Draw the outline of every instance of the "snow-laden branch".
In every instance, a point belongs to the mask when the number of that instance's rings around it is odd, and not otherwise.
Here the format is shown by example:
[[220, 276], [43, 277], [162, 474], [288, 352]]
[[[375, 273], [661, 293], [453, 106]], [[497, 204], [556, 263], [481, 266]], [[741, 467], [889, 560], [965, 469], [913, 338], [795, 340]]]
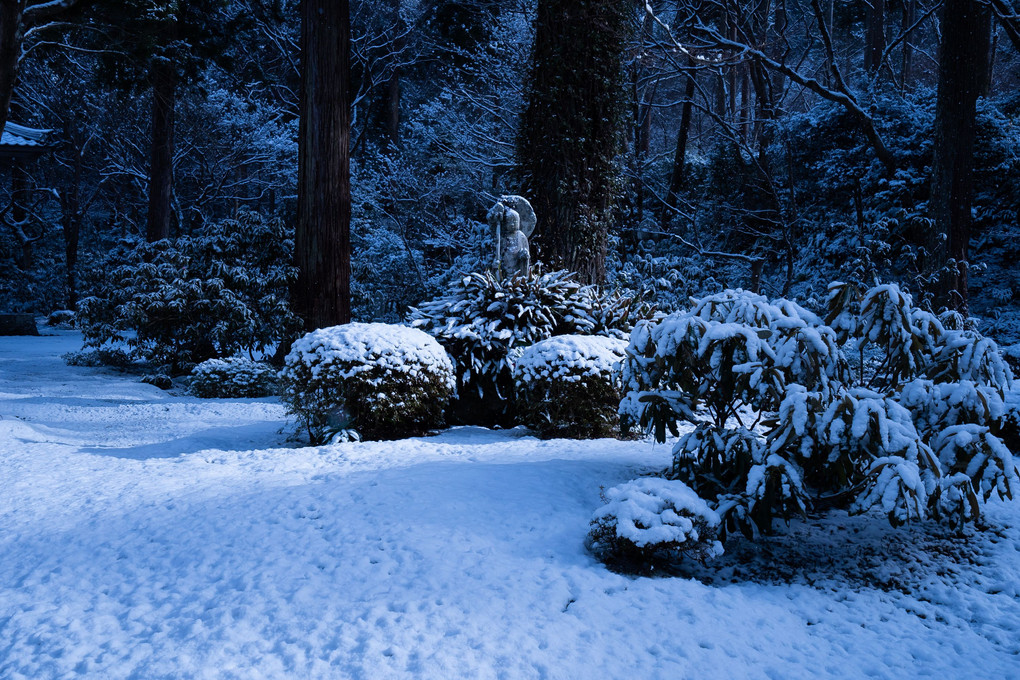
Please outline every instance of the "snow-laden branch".
[[23, 25], [29, 28], [38, 24], [42, 21], [47, 20], [71, 8], [77, 4], [79, 0], [51, 0], [27, 6], [24, 11], [23, 18]]
[[997, 20], [1004, 30], [1017, 51], [1020, 52], [1020, 14], [1016, 13], [1010, 5], [1004, 0], [989, 0], [989, 4]]

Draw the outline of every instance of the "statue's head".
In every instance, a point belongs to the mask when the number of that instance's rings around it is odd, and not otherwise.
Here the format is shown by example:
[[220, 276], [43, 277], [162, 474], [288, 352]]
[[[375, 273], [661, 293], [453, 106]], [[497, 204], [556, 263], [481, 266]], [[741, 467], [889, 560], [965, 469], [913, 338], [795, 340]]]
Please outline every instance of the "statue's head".
[[504, 195], [499, 198], [501, 204], [510, 208], [516, 212], [519, 216], [519, 228], [526, 236], [530, 238], [535, 229], [537, 222], [537, 218], [531, 204], [524, 197], [517, 195]]
[[503, 232], [508, 236], [513, 234], [519, 231], [521, 219], [518, 212], [509, 207], [505, 207], [503, 215]]
[[501, 200], [494, 204], [487, 214], [487, 220], [490, 226], [494, 229], [498, 228], [502, 234], [511, 235], [517, 232], [521, 227], [521, 215], [512, 207]]

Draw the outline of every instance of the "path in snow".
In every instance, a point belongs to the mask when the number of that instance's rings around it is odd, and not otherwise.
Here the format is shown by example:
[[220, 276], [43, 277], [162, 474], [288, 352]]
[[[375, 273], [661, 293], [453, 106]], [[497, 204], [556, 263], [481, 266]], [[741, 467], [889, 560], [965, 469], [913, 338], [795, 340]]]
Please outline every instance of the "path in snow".
[[[607, 572], [584, 551], [582, 541], [602, 484], [612, 485], [667, 464], [668, 448], [641, 442], [541, 442], [521, 434], [457, 428], [435, 438], [295, 449], [280, 432], [286, 415], [274, 400], [202, 400], [173, 396], [114, 371], [64, 366], [58, 355], [79, 347], [76, 333], [53, 337], [0, 339], [0, 678], [628, 678], [1020, 678], [1020, 536], [1012, 529], [976, 538], [974, 564], [944, 558], [908, 562], [928, 571], [911, 579], [921, 591], [835, 582], [789, 584], [630, 578]], [[810, 538], [853, 561], [848, 520]], [[893, 534], [858, 519], [875, 551]], [[761, 556], [785, 544], [779, 539], [749, 554], [759, 574], [770, 566]], [[999, 507], [995, 519], [1017, 521], [1016, 508]], [[732, 556], [719, 571], [733, 577], [738, 567]]]

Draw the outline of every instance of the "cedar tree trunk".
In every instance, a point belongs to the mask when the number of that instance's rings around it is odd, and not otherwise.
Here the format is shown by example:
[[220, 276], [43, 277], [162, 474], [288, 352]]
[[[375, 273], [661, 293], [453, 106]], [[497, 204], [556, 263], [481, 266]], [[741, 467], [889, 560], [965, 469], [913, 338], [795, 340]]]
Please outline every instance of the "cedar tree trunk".
[[[695, 83], [693, 69], [687, 75], [680, 124], [675, 148], [674, 157], [664, 209], [662, 213], [661, 223], [663, 230], [667, 228], [675, 213], [678, 208], [677, 201], [678, 196], [685, 183], [685, 162], [692, 117], [693, 98], [695, 93]], [[689, 60], [688, 65], [693, 67], [693, 60]]]
[[552, 265], [573, 270], [585, 284], [604, 281], [605, 259], [608, 243], [608, 231], [620, 182], [615, 162], [622, 135], [621, 102], [625, 101], [622, 55], [629, 27], [628, 4], [617, 0], [539, 0], [537, 9], [535, 37], [532, 54], [528, 101], [522, 116], [517, 148], [518, 172], [523, 182], [523, 194], [532, 202], [540, 223], [535, 233], [541, 256]]
[[967, 264], [970, 235], [973, 179], [973, 150], [975, 131], [976, 105], [988, 67], [991, 26], [989, 8], [971, 0], [944, 0], [935, 124], [935, 151], [933, 165], [931, 208], [934, 226], [927, 245], [932, 258], [930, 269], [938, 272], [949, 258], [955, 260], [956, 265], [950, 273], [942, 278], [941, 287], [952, 306], [966, 313], [968, 297]]
[[18, 62], [20, 53], [23, 30], [22, 21], [25, 0], [0, 0], [0, 131], [2, 131], [7, 121], [10, 103], [18, 72]]
[[172, 213], [173, 169], [176, 86], [177, 76], [175, 67], [168, 57], [154, 57], [150, 65], [150, 77], [152, 90], [149, 203], [146, 239], [151, 242], [169, 238]]
[[301, 4], [302, 18], [302, 68], [297, 221], [295, 240], [295, 259], [298, 275], [294, 290], [294, 307], [308, 330], [350, 322], [350, 261], [351, 257], [350, 228], [351, 207], [349, 157], [350, 131], [350, 12], [348, 0], [303, 0]]

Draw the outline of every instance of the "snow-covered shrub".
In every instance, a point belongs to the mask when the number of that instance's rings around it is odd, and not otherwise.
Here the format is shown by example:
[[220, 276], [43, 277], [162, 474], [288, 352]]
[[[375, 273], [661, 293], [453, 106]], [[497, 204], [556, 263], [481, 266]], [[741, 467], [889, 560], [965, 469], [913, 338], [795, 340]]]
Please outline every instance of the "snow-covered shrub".
[[163, 374], [146, 374], [140, 380], [140, 382], [154, 386], [162, 390], [170, 390], [173, 386], [173, 381], [170, 376]]
[[938, 340], [938, 347], [927, 373], [937, 382], [973, 381], [1001, 391], [1009, 390], [1013, 380], [1012, 371], [1004, 360], [995, 342], [974, 330], [962, 330], [954, 329], [945, 331]]
[[443, 347], [431, 336], [417, 329], [378, 323], [353, 323], [314, 331], [297, 340], [292, 346], [280, 375], [283, 399], [300, 419], [313, 443], [324, 443], [336, 435], [354, 430], [363, 439], [391, 439], [420, 434], [442, 425], [445, 408], [453, 393], [455, 385], [452, 362]]
[[131, 356], [127, 351], [117, 347], [104, 347], [97, 349], [64, 353], [62, 357], [66, 364], [71, 366], [94, 367], [100, 367], [107, 366], [117, 368], [126, 368], [134, 362]]
[[200, 235], [150, 243], [137, 243], [112, 257], [100, 281], [95, 284], [92, 295], [79, 303], [78, 318], [87, 346], [99, 347], [109, 342], [125, 340], [136, 355], [172, 373], [185, 372], [204, 359], [263, 351], [290, 336], [297, 323], [287, 304], [289, 286], [296, 270], [291, 266], [293, 240], [281, 221], [268, 221], [253, 212], [241, 212], [236, 219], [228, 219], [209, 225]]
[[609, 435], [617, 422], [617, 411], [620, 399], [619, 384], [619, 365], [623, 358], [627, 343], [619, 339], [601, 336], [563, 335], [543, 340], [525, 349], [514, 368], [514, 377], [521, 421], [544, 437], [559, 436], [574, 438], [595, 438]]
[[991, 433], [987, 427], [968, 423], [942, 429], [931, 442], [931, 446], [947, 475], [941, 479], [940, 492], [934, 510], [935, 514], [944, 514], [957, 525], [979, 517], [981, 503], [988, 500], [993, 492], [1003, 499], [1011, 499], [1019, 481], [1013, 455], [999, 437]]
[[231, 357], [226, 359], [209, 359], [197, 365], [191, 372], [190, 391], [196, 396], [202, 398], [255, 398], [268, 396], [275, 393], [276, 385], [276, 372], [267, 364], [253, 361], [243, 357]]
[[[910, 296], [891, 283], [863, 291], [842, 282], [830, 285], [827, 322], [787, 300], [773, 300], [741, 291], [728, 291], [693, 301], [691, 309], [634, 328], [624, 362], [621, 419], [652, 431], [660, 442], [684, 420], [695, 427], [675, 444], [671, 474], [711, 502], [722, 517], [724, 531], [738, 529], [749, 535], [770, 530], [774, 519], [805, 513], [810, 507], [840, 505], [858, 513], [879, 506], [893, 525], [931, 515], [957, 521], [975, 521], [990, 495], [1011, 498], [1020, 477], [1003, 439], [1014, 431], [1008, 404], [1020, 404], [1011, 388], [1013, 378], [992, 340], [980, 336], [963, 318], [939, 317], [914, 306]], [[856, 354], [854, 368], [846, 356]]]
[[637, 570], [661, 560], [669, 561], [684, 555], [703, 561], [722, 554], [722, 544], [716, 539], [721, 519], [697, 494], [680, 481], [648, 477], [634, 480], [604, 491], [602, 495], [605, 504], [594, 513], [587, 542], [588, 547], [597, 557], [611, 566], [626, 571]]
[[1004, 360], [1010, 368], [1014, 375], [1020, 374], [1020, 344], [1015, 344], [1004, 347], [1000, 347], [1000, 351]]
[[1007, 391], [1003, 400], [1003, 413], [997, 424], [998, 435], [1011, 451], [1020, 451], [1020, 387]]
[[542, 273], [535, 271], [531, 276], [498, 279], [488, 273], [473, 273], [460, 279], [446, 295], [412, 310], [409, 319], [412, 325], [433, 335], [447, 350], [455, 362], [458, 388], [454, 414], [459, 421], [481, 424], [511, 424], [515, 417], [515, 408], [512, 353], [517, 348], [524, 348], [555, 335], [580, 334], [625, 335], [637, 319], [651, 315], [651, 309], [635, 298], [617, 294], [603, 294], [593, 287], [580, 285], [567, 271]]

